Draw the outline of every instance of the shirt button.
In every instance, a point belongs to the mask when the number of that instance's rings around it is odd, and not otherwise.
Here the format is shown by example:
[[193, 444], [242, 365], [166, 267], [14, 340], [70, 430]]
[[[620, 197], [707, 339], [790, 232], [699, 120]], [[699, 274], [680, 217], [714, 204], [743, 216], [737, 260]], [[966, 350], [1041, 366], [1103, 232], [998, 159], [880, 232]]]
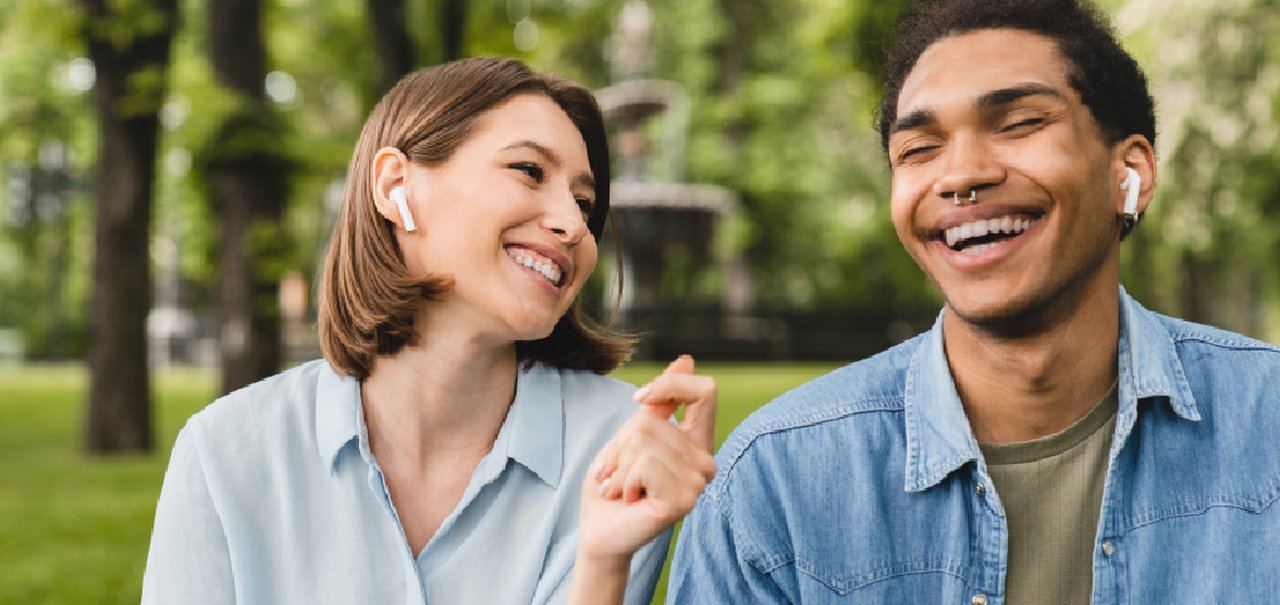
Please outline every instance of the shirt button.
[[[986, 492], [986, 487], [981, 483], [977, 483], [975, 489], [976, 493], [978, 497], [984, 497]], [[977, 600], [977, 596], [973, 597]], [[984, 599], [985, 604], [985, 596]], [[984, 595], [977, 595], [982, 596]]]
[[986, 595], [982, 594], [976, 594], [971, 599], [971, 605], [986, 605], [988, 601]]
[[1115, 551], [1115, 547], [1114, 543], [1110, 540], [1106, 540], [1101, 544], [1102, 553], [1107, 557], [1111, 557]]

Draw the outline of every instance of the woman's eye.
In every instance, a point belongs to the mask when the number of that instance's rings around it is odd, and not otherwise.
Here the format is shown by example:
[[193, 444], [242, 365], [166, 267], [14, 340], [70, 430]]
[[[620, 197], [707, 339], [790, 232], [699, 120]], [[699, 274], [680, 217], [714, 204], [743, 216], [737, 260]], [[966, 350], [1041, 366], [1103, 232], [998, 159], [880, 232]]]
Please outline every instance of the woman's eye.
[[584, 220], [590, 215], [594, 205], [593, 201], [587, 198], [581, 198], [575, 198], [578, 207], [582, 213]]
[[536, 164], [527, 162], [519, 162], [508, 165], [509, 167], [524, 173], [531, 178], [537, 183], [542, 183], [544, 176], [544, 172], [541, 167]]

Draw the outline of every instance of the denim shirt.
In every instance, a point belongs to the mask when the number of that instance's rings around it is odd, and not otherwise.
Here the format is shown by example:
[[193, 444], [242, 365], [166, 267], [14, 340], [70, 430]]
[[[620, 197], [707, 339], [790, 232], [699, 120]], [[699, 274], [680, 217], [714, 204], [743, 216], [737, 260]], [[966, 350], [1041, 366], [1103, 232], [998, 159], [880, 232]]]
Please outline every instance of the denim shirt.
[[[518, 372], [514, 399], [490, 452], [478, 463], [458, 504], [419, 553], [411, 552], [379, 465], [371, 452], [358, 381], [337, 375], [326, 362], [315, 360], [225, 396], [191, 418], [176, 440], [160, 496], [143, 584], [143, 605], [331, 603], [417, 605], [482, 603], [486, 605], [553, 605], [567, 601], [577, 548], [579, 502], [586, 469], [595, 454], [638, 408], [630, 399], [635, 387], [611, 378], [538, 364]], [[668, 549], [668, 531], [633, 556], [626, 605], [649, 604]]]
[[[673, 565], [667, 603], [852, 603], [997, 605], [1003, 603], [1009, 526], [950, 375], [944, 351], [941, 315], [930, 332], [795, 389], [754, 414], [730, 436], [718, 455], [719, 472], [683, 525]], [[1236, 334], [1157, 315], [1141, 307], [1121, 290], [1121, 322], [1118, 351], [1118, 409], [1093, 557], [1093, 604], [1280, 603], [1280, 438], [1280, 349]]]

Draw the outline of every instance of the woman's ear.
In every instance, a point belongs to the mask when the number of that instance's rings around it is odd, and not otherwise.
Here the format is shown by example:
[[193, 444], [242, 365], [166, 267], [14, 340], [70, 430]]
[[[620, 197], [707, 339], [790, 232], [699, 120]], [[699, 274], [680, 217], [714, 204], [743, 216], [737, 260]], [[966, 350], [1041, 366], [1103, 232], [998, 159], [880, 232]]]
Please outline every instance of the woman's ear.
[[409, 202], [410, 197], [407, 188], [407, 179], [410, 163], [407, 157], [400, 150], [393, 147], [383, 147], [375, 153], [372, 165], [373, 198], [378, 213], [387, 220], [397, 225], [408, 233], [416, 232], [416, 227]]

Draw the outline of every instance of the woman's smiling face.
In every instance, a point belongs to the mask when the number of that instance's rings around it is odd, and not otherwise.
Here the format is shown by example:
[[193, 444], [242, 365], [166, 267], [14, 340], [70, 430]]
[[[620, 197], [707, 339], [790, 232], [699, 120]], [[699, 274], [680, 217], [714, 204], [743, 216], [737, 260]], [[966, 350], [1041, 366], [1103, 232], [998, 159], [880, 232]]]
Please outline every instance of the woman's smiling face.
[[535, 340], [547, 336], [571, 305], [597, 262], [597, 244], [585, 223], [596, 194], [586, 147], [577, 128], [557, 103], [541, 93], [519, 94], [484, 113], [476, 128], [445, 162], [431, 167], [412, 163], [403, 177], [409, 205], [418, 226], [418, 232], [398, 235], [406, 266], [413, 277], [440, 276], [451, 278], [453, 285], [439, 300], [427, 302], [429, 322], [449, 321], [454, 329], [467, 325], [500, 341]]

